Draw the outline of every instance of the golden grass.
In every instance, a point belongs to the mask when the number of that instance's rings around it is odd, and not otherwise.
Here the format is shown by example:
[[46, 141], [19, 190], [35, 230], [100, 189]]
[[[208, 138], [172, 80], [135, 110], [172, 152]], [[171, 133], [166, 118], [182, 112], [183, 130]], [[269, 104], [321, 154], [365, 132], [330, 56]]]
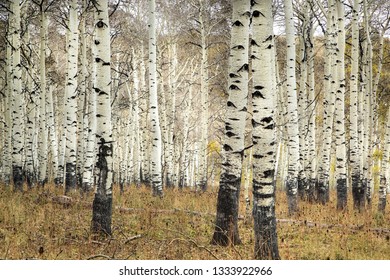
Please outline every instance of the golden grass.
[[[152, 197], [149, 189], [130, 187], [121, 197], [118, 192], [114, 192], [113, 231], [113, 238], [99, 239], [90, 234], [91, 206], [94, 194], [89, 194], [82, 198], [77, 192], [71, 195], [76, 202], [69, 206], [53, 203], [52, 197], [63, 193], [51, 187], [45, 190], [34, 190], [23, 193], [15, 193], [0, 185], [0, 259], [147, 259], [251, 259], [253, 255], [253, 234], [251, 216], [245, 217], [244, 203], [242, 199], [240, 213], [244, 218], [239, 220], [240, 236], [244, 244], [233, 247], [224, 247], [209, 245], [214, 228], [213, 225], [217, 194], [213, 192], [197, 193], [188, 190], [182, 191], [176, 189], [166, 190], [163, 199]], [[287, 217], [286, 195], [281, 192], [277, 194], [277, 218], [298, 221], [302, 223], [278, 222], [279, 249], [282, 259], [390, 259], [390, 233], [374, 231], [375, 228], [390, 229], [389, 210], [383, 215], [376, 214], [376, 200], [372, 209], [359, 213], [352, 210], [341, 212], [336, 211], [334, 202], [326, 206], [309, 204], [305, 202], [300, 202], [300, 213], [292, 217]], [[118, 208], [141, 208], [145, 210], [123, 212]], [[193, 211], [211, 214], [197, 215], [188, 211]], [[142, 235], [132, 240], [131, 236]], [[332, 200], [336, 199], [332, 192]]]

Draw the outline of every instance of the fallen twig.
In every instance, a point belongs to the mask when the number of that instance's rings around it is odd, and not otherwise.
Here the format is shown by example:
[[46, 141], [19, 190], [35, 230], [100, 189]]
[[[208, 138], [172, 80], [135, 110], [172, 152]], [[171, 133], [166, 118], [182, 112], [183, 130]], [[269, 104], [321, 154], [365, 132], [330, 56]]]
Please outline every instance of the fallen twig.
[[143, 236], [140, 234], [138, 235], [136, 235], [127, 239], [124, 243], [125, 244], [126, 244], [134, 240], [141, 238]]
[[96, 255], [88, 257], [87, 260], [90, 260], [98, 258], [104, 258], [109, 260], [113, 259], [112, 258], [106, 255], [104, 255], [98, 254], [100, 255]]

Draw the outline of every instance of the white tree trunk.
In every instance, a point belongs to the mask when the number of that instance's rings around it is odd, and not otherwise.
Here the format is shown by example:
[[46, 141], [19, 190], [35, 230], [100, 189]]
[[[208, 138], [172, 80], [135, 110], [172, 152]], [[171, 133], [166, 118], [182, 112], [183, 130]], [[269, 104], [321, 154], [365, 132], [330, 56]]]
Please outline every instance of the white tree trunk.
[[276, 91], [274, 79], [275, 79], [273, 68], [273, 33], [272, 0], [267, 0], [258, 5], [255, 1], [252, 8], [252, 55], [253, 91], [252, 95], [253, 113], [252, 125], [253, 155], [253, 211], [254, 221], [255, 243], [254, 251], [256, 259], [280, 259], [278, 248], [276, 228], [275, 205], [275, 180], [274, 182], [276, 145], [274, 116], [275, 104], [274, 105]]
[[13, 1], [11, 5], [12, 9], [11, 24], [10, 29], [12, 32], [12, 61], [11, 80], [12, 86], [13, 112], [12, 141], [12, 169], [14, 190], [23, 191], [23, 167], [24, 131], [24, 98], [22, 90], [22, 70], [20, 50], [21, 46], [21, 27], [20, 8], [19, 1]]
[[208, 81], [209, 77], [208, 68], [208, 54], [206, 37], [207, 37], [206, 27], [204, 18], [205, 6], [204, 0], [199, 0], [200, 7], [199, 8], [199, 18], [201, 38], [201, 81], [200, 90], [201, 114], [201, 118], [200, 122], [201, 128], [201, 141], [199, 149], [199, 168], [198, 177], [197, 188], [203, 191], [207, 190], [207, 183], [208, 169], [207, 162], [208, 132], [208, 96], [209, 86]]
[[354, 206], [355, 209], [361, 209], [364, 205], [364, 191], [361, 185], [360, 162], [359, 156], [360, 152], [359, 146], [358, 123], [358, 90], [359, 68], [359, 8], [359, 0], [354, 0], [352, 14], [352, 24], [351, 59], [350, 95], [350, 163], [352, 175], [351, 177], [352, 181], [352, 191]]
[[330, 161], [332, 137], [334, 115], [335, 103], [335, 93], [333, 89], [334, 87], [332, 82], [334, 79], [335, 74], [334, 63], [334, 54], [333, 56], [335, 30], [334, 25], [335, 5], [333, 0], [328, 1], [327, 20], [325, 50], [324, 82], [323, 111], [323, 139], [320, 151], [320, 157], [318, 162], [317, 185], [317, 197], [319, 202], [323, 204], [327, 203], [329, 200], [329, 181]]
[[337, 199], [337, 207], [340, 211], [347, 207], [347, 181], [346, 158], [345, 119], [344, 101], [345, 91], [345, 66], [344, 62], [345, 40], [344, 6], [341, 0], [336, 0], [337, 18], [338, 25], [337, 38], [337, 58], [336, 62], [337, 72], [337, 77], [336, 84], [337, 88], [335, 108], [335, 119], [336, 123], [335, 125], [336, 147], [336, 165]]
[[110, 64], [111, 66], [110, 30], [108, 14], [108, 5], [107, 1], [101, 0], [96, 0], [97, 4], [95, 12], [95, 19], [94, 23], [95, 29], [94, 43], [96, 52], [94, 60], [95, 74], [93, 85], [94, 94], [96, 95], [96, 117], [97, 121], [96, 130], [97, 150], [95, 167], [97, 172], [97, 184], [93, 203], [92, 232], [102, 234], [111, 235], [112, 203], [113, 165], [113, 153], [112, 136], [111, 113], [111, 81]]
[[55, 121], [54, 111], [53, 94], [53, 85], [49, 85], [47, 94], [46, 99], [47, 124], [48, 126], [48, 137], [51, 155], [51, 170], [53, 171], [53, 175], [55, 180], [55, 182], [57, 182], [58, 174], [58, 146], [56, 130]]
[[298, 211], [298, 198], [297, 194], [298, 188], [298, 175], [301, 168], [299, 162], [299, 132], [298, 123], [297, 100], [296, 86], [295, 65], [295, 45], [294, 24], [293, 15], [292, 0], [284, 0], [286, 32], [286, 42], [287, 46], [286, 57], [287, 70], [286, 71], [286, 85], [288, 109], [288, 122], [287, 126], [289, 159], [288, 164], [288, 172], [286, 180], [286, 187], [288, 198], [288, 203], [289, 213], [292, 214]]
[[46, 93], [47, 89], [46, 76], [46, 67], [45, 60], [46, 56], [47, 34], [47, 30], [48, 22], [46, 13], [41, 6], [40, 17], [40, 77], [40, 85], [39, 108], [39, 141], [38, 145], [39, 165], [39, 184], [44, 185], [47, 180], [47, 136], [46, 113]]
[[155, 0], [149, 0], [149, 88], [150, 100], [149, 105], [150, 111], [151, 131], [152, 135], [151, 166], [151, 178], [153, 194], [157, 196], [163, 196], [162, 185], [162, 177], [161, 152], [162, 154], [161, 131], [158, 110], [157, 91], [158, 87], [157, 76], [156, 45], [156, 25], [155, 4]]
[[69, 29], [67, 57], [68, 64], [67, 65], [67, 78], [65, 87], [66, 99], [66, 150], [65, 155], [66, 163], [65, 168], [66, 172], [65, 181], [65, 193], [76, 188], [77, 182], [76, 174], [77, 152], [77, 87], [78, 83], [77, 79], [78, 69], [78, 46], [79, 48], [78, 32], [77, 0], [71, 0], [69, 8], [69, 22], [68, 27]]
[[250, 1], [233, 0], [233, 11], [232, 20], [233, 24], [231, 32], [229, 70], [227, 111], [225, 118], [225, 132], [223, 150], [223, 157], [222, 170], [218, 195], [216, 225], [212, 242], [219, 245], [238, 244], [241, 242], [239, 237], [237, 223], [239, 200], [238, 202], [241, 181], [242, 163], [242, 159], [244, 151], [244, 143], [245, 121], [247, 113], [248, 83], [249, 62], [248, 64], [249, 41]]

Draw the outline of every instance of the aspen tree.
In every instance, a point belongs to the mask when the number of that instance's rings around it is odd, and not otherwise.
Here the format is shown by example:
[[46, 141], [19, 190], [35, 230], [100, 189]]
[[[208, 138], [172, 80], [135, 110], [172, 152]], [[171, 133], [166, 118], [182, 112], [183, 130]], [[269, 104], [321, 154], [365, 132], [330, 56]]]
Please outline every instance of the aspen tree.
[[298, 123], [297, 100], [296, 86], [295, 65], [295, 47], [294, 26], [293, 15], [292, 0], [285, 0], [284, 2], [286, 31], [286, 42], [287, 46], [286, 57], [286, 62], [287, 66], [286, 73], [286, 81], [287, 101], [288, 105], [287, 109], [288, 121], [287, 125], [289, 158], [288, 165], [288, 172], [286, 180], [286, 189], [287, 193], [289, 214], [292, 214], [298, 211], [298, 198], [297, 194], [298, 186], [298, 175], [301, 169], [299, 162], [299, 132]]
[[358, 124], [358, 89], [359, 67], [359, 8], [359, 0], [353, 0], [352, 19], [352, 24], [351, 59], [350, 95], [350, 161], [352, 176], [352, 191], [354, 208], [357, 209], [364, 207], [364, 191], [361, 185], [360, 162], [359, 157], [360, 149], [359, 151]]
[[229, 70], [229, 88], [228, 86], [229, 97], [227, 103], [227, 110], [225, 118], [225, 133], [223, 149], [223, 159], [217, 205], [217, 214], [214, 233], [211, 243], [222, 245], [237, 244], [241, 243], [237, 226], [242, 166], [242, 160], [244, 149], [244, 140], [245, 120], [247, 112], [248, 80], [249, 63], [248, 65], [249, 39], [250, 1], [246, 1], [232, 0], [233, 8], [232, 20], [233, 24], [231, 32]]
[[19, 191], [23, 191], [23, 167], [24, 133], [24, 96], [22, 90], [22, 70], [20, 48], [21, 50], [21, 29], [20, 6], [19, 1], [11, 1], [12, 12], [10, 29], [12, 32], [12, 61], [11, 80], [12, 86], [13, 114], [12, 137], [12, 169], [14, 190]]
[[65, 193], [75, 188], [77, 184], [76, 172], [77, 154], [77, 91], [78, 82], [77, 80], [78, 68], [78, 47], [79, 49], [78, 30], [77, 0], [71, 0], [69, 8], [68, 39], [67, 62], [68, 60], [67, 69], [67, 79], [65, 88], [66, 96], [66, 151], [65, 156], [66, 160]]
[[275, 124], [273, 115], [275, 110], [274, 97], [276, 91], [274, 79], [276, 78], [274, 74], [273, 55], [273, 31], [272, 0], [266, 0], [259, 3], [253, 1], [252, 12], [252, 28], [253, 32], [251, 45], [252, 49], [251, 57], [252, 61], [253, 83], [253, 91], [252, 95], [253, 111], [252, 127], [253, 133], [253, 208], [255, 241], [254, 254], [256, 259], [280, 259], [278, 248], [276, 228], [275, 205], [275, 182], [274, 178], [275, 168], [274, 162], [276, 153]]
[[337, 89], [336, 93], [335, 112], [335, 119], [336, 123], [335, 125], [336, 147], [336, 169], [337, 207], [340, 211], [347, 207], [347, 182], [346, 159], [346, 147], [345, 124], [345, 112], [344, 108], [345, 90], [345, 66], [344, 62], [345, 40], [344, 6], [341, 0], [336, 0], [337, 18], [338, 25], [337, 36], [337, 57], [336, 64], [337, 72], [336, 85]]
[[95, 69], [95, 75], [93, 85], [94, 94], [96, 95], [96, 130], [97, 150], [95, 167], [97, 175], [97, 180], [95, 194], [93, 202], [92, 223], [91, 228], [92, 232], [97, 233], [111, 235], [112, 205], [113, 164], [113, 149], [112, 138], [110, 90], [111, 84], [110, 61], [111, 57], [110, 40], [110, 30], [108, 14], [108, 5], [107, 1], [101, 0], [96, 0], [94, 23], [95, 31], [93, 40], [95, 51], [95, 57], [93, 62]]
[[156, 25], [155, 4], [155, 0], [149, 0], [149, 90], [150, 98], [149, 104], [151, 127], [152, 140], [151, 161], [151, 179], [153, 195], [159, 196], [163, 196], [162, 185], [162, 173], [161, 156], [162, 150], [161, 135], [161, 131], [158, 111], [157, 92], [158, 87], [157, 76], [156, 45]]
[[323, 138], [320, 150], [320, 157], [318, 162], [317, 185], [317, 198], [320, 203], [324, 204], [329, 201], [329, 181], [330, 161], [332, 137], [334, 116], [335, 104], [334, 82], [333, 82], [335, 74], [334, 65], [334, 51], [333, 53], [335, 38], [335, 4], [333, 0], [330, 0], [328, 3], [326, 32], [325, 37], [325, 55], [324, 76], [324, 80], [323, 115], [324, 123], [322, 132]]
[[39, 107], [39, 140], [38, 144], [39, 166], [39, 183], [42, 187], [46, 183], [47, 179], [47, 140], [48, 142], [47, 135], [46, 112], [47, 81], [46, 80], [46, 65], [45, 61], [46, 57], [47, 37], [47, 32], [48, 22], [46, 12], [44, 6], [45, 1], [42, 1], [40, 8], [40, 63], [39, 67], [40, 73], [40, 84]]

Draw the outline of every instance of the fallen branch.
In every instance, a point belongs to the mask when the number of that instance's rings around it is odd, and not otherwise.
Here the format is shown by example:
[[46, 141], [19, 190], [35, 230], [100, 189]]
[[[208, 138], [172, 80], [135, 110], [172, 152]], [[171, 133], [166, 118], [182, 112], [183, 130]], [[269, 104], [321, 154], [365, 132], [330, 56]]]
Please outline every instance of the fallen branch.
[[98, 258], [104, 258], [110, 260], [112, 260], [112, 258], [106, 255], [104, 255], [98, 254], [100, 255], [96, 255], [88, 257], [87, 260], [90, 260]]
[[134, 240], [141, 238], [143, 236], [140, 234], [138, 235], [136, 235], [127, 239], [124, 243], [125, 244], [126, 244]]

